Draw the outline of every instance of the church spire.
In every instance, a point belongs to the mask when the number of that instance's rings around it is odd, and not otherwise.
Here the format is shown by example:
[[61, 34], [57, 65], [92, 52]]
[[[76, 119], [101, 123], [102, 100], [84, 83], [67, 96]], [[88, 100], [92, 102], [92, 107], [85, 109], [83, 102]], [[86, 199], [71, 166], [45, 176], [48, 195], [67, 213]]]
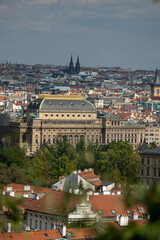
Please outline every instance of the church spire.
[[76, 67], [75, 65], [75, 71], [77, 75], [79, 74], [80, 70], [80, 65], [79, 58], [79, 54], [77, 57]]
[[158, 75], [158, 68], [156, 68], [155, 78], [154, 83], [156, 85], [160, 85], [160, 77]]
[[74, 66], [72, 56], [71, 54], [71, 57], [69, 65], [69, 72], [68, 70], [69, 74], [74, 74], [75, 70], [74, 71]]

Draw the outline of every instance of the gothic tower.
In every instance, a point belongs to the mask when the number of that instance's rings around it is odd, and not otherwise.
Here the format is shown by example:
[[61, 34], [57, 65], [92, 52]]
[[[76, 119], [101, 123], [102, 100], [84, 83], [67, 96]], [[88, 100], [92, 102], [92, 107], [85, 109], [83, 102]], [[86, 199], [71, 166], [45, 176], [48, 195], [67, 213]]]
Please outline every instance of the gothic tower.
[[75, 72], [73, 61], [72, 56], [71, 54], [71, 59], [70, 60], [68, 73], [70, 74], [74, 74]]
[[156, 69], [156, 72], [154, 81], [151, 85], [151, 96], [154, 97], [160, 97], [160, 78], [158, 74], [158, 69]]
[[77, 57], [77, 61], [75, 67], [75, 71], [77, 75], [79, 74], [80, 70], [80, 65], [79, 58], [79, 54]]

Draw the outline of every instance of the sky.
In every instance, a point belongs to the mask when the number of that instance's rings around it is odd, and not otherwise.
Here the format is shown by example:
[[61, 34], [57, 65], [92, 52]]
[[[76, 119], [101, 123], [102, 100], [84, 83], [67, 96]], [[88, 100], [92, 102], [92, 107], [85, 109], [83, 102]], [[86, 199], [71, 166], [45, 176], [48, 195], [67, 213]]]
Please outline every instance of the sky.
[[0, 0], [0, 62], [9, 61], [13, 63], [38, 64], [68, 65], [72, 54], [74, 63], [79, 53], [81, 66], [101, 67], [99, 66], [110, 67], [119, 66], [123, 68], [140, 69], [155, 69], [157, 65], [160, 69], [160, 4], [158, 0], [64, 0]]

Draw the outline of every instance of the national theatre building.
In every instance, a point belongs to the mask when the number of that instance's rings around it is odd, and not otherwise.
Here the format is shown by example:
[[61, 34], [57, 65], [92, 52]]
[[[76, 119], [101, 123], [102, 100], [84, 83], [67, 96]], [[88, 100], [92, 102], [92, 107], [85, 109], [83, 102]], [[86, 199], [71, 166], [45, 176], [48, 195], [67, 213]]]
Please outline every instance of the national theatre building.
[[132, 143], [134, 147], [143, 142], [145, 126], [136, 124], [126, 125], [124, 120], [120, 119], [101, 117], [97, 117], [97, 111], [93, 104], [88, 101], [84, 100], [82, 96], [44, 95], [39, 95], [39, 98], [30, 103], [24, 114], [14, 121], [11, 121], [9, 127], [9, 133], [12, 138], [12, 141], [16, 142], [18, 141], [21, 147], [28, 145], [30, 152], [34, 152], [38, 149], [45, 143], [50, 145], [54, 145], [57, 139], [62, 139], [63, 136], [67, 136], [68, 141], [75, 146], [81, 138], [84, 138], [85, 143], [90, 142], [94, 144], [106, 144], [112, 141], [118, 141], [122, 140]]

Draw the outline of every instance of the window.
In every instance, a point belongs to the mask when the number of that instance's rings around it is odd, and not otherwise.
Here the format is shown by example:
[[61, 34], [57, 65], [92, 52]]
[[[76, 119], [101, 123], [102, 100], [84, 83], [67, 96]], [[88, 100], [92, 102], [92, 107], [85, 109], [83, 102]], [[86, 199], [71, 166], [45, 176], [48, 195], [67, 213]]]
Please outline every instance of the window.
[[42, 221], [40, 221], [40, 230], [42, 230]]
[[154, 165], [157, 165], [157, 161], [155, 159], [154, 161]]
[[141, 162], [141, 164], [144, 164], [144, 159], [142, 157]]
[[47, 230], [47, 222], [45, 222], [45, 230]]
[[62, 114], [62, 117], [64, 117], [64, 114]]
[[56, 118], [57, 117], [60, 115], [56, 114]]
[[30, 219], [30, 229], [32, 229], [32, 219]]
[[147, 176], [149, 176], [149, 168], [147, 168]]
[[47, 115], [49, 114], [45, 114], [45, 117], [49, 116]]
[[154, 177], [156, 177], [156, 169], [154, 169]]
[[84, 118], [86, 115], [83, 115]]
[[143, 176], [143, 169], [141, 169], [141, 176]]
[[67, 117], [69, 117], [69, 114], [67, 114]]
[[37, 220], [35, 220], [35, 229], [37, 229]]
[[150, 161], [151, 160], [147, 159], [147, 163], [149, 166]]
[[159, 89], [157, 89], [157, 94], [159, 94]]
[[111, 213], [116, 214], [116, 211], [114, 210], [111, 211], [113, 212]]

